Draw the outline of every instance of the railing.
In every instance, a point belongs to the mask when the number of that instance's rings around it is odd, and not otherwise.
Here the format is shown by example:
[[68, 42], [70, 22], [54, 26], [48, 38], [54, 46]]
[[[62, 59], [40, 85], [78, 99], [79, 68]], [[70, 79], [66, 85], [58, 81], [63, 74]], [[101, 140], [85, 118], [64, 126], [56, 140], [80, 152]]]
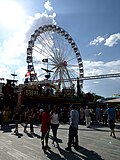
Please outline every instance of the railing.
[[[80, 77], [78, 79], [77, 78], [72, 78], [71, 80], [73, 81], [77, 81], [78, 80], [81, 81], [82, 80], [102, 79], [102, 78], [114, 78], [114, 77], [120, 77], [120, 73], [116, 73], [116, 74], [96, 75], [96, 76], [86, 76], [86, 77]], [[69, 79], [61, 79], [61, 80], [58, 80], [58, 81], [63, 81], [66, 82], [69, 81]], [[57, 80], [53, 81], [53, 82], [57, 82]]]

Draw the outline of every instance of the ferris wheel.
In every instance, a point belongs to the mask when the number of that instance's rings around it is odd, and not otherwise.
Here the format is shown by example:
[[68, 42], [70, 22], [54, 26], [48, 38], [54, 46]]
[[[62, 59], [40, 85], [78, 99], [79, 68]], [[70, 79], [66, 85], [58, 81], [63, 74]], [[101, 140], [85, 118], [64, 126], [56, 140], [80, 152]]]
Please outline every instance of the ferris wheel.
[[[73, 86], [77, 78], [83, 77], [84, 73], [83, 68], [83, 64], [81, 56], [79, 50], [72, 37], [62, 28], [56, 25], [45, 25], [40, 27], [34, 31], [34, 34], [32, 34], [29, 43], [28, 41], [27, 56], [26, 60], [27, 62], [28, 72], [30, 72], [30, 81], [40, 81], [46, 78], [50, 80], [54, 83], [60, 83], [62, 88], [67, 88]], [[83, 82], [81, 79], [80, 84], [81, 88], [83, 83]]]

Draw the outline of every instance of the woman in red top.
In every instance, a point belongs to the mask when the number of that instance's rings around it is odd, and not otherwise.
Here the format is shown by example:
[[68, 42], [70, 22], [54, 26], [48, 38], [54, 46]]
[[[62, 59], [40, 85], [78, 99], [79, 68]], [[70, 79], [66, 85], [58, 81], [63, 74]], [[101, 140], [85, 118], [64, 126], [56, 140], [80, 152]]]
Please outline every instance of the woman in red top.
[[[48, 106], [45, 106], [45, 109], [43, 113], [42, 114], [42, 122], [41, 129], [42, 135], [41, 135], [42, 149], [50, 149], [50, 147], [48, 145], [48, 140], [50, 128], [50, 124], [51, 120], [49, 113], [49, 109]], [[46, 144], [44, 147], [44, 139]]]

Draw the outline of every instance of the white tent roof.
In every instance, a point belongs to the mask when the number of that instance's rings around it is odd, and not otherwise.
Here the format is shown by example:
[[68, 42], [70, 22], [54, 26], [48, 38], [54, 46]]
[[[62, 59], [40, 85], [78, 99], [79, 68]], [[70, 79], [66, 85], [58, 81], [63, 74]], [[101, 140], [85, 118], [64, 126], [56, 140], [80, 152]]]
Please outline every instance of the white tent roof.
[[114, 99], [108, 100], [105, 102], [110, 103], [120, 103], [120, 98], [116, 98]]

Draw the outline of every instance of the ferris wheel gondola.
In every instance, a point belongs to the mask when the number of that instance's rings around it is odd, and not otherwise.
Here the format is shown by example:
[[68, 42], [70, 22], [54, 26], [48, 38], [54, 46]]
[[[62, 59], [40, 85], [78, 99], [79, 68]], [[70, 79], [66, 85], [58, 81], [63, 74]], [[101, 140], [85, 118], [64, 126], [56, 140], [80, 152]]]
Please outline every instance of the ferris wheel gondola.
[[[62, 28], [56, 25], [45, 25], [40, 27], [34, 31], [34, 34], [32, 34], [29, 43], [28, 41], [27, 55], [27, 59], [26, 59], [28, 66], [28, 71], [31, 72], [32, 77], [30, 81], [39, 81], [43, 79], [44, 79], [44, 74], [46, 74], [46, 71], [49, 70], [49, 79], [53, 82], [57, 82], [61, 83], [62, 88], [73, 86], [73, 82], [74, 83], [72, 79], [83, 77], [84, 73], [83, 68], [83, 64], [81, 56], [78, 48], [75, 42], [69, 34]], [[82, 88], [82, 86], [83, 82], [81, 79], [80, 84]], [[66, 81], [63, 80], [66, 79]], [[45, 60], [47, 61], [42, 61]], [[43, 68], [45, 69], [40, 69]]]

